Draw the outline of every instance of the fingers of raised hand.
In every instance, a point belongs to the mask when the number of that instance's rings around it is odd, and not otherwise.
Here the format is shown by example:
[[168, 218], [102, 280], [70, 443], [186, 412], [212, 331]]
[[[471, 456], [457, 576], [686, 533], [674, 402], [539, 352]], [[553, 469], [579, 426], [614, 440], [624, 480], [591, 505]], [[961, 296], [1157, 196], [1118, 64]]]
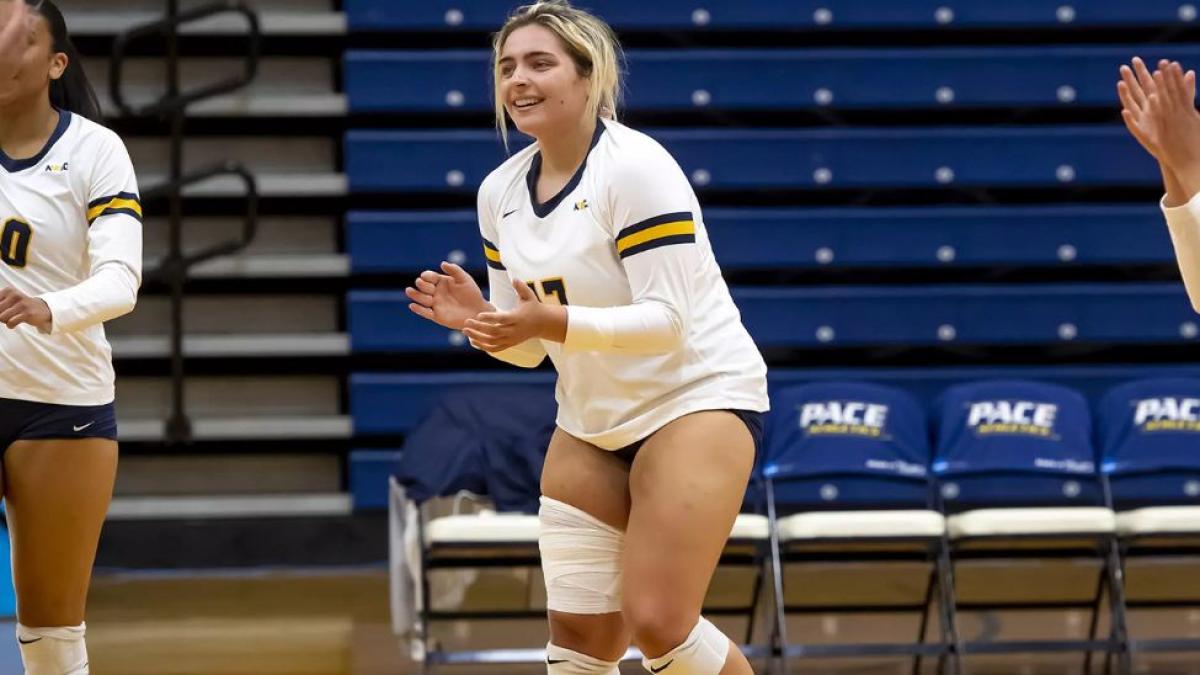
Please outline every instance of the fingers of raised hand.
[[406, 296], [412, 301], [426, 307], [432, 307], [434, 300], [434, 296], [424, 293], [414, 288], [410, 287], [405, 289]]
[[434, 319], [434, 311], [428, 307], [415, 303], [411, 303], [408, 307], [412, 312], [425, 319], [433, 321]]
[[1151, 73], [1143, 61], [1139, 58], [1135, 57], [1133, 60], [1133, 69], [1138, 83], [1143, 93], [1148, 96], [1156, 90], [1156, 85]]
[[426, 270], [419, 275], [419, 279], [435, 285], [439, 282], [441, 275], [431, 270]]
[[444, 273], [450, 277], [458, 281], [466, 281], [470, 279], [469, 274], [461, 267], [453, 263], [445, 261], [441, 263], [441, 268]]
[[423, 278], [418, 278], [415, 283], [416, 289], [422, 293], [432, 295], [436, 292], [437, 286], [436, 282], [431, 282]]
[[1118, 92], [1121, 97], [1123, 105], [1128, 108], [1138, 107], [1139, 108], [1144, 107], [1146, 97], [1132, 70], [1127, 66], [1121, 66], [1120, 71], [1121, 80], [1118, 83]]

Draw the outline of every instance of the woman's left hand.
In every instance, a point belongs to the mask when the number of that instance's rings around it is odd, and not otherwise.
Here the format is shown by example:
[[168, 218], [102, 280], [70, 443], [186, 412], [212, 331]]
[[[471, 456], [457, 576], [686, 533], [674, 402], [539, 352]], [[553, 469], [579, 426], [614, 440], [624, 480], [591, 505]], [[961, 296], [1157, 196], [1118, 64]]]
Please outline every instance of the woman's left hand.
[[50, 333], [52, 326], [52, 316], [50, 308], [43, 299], [27, 296], [13, 288], [0, 288], [0, 323], [13, 330], [22, 324], [29, 324], [44, 333]]
[[547, 305], [539, 301], [533, 290], [522, 281], [513, 280], [513, 286], [519, 298], [518, 306], [509, 311], [484, 312], [466, 322], [463, 331], [474, 347], [490, 353], [503, 351], [535, 338], [563, 341], [566, 330], [566, 307]]

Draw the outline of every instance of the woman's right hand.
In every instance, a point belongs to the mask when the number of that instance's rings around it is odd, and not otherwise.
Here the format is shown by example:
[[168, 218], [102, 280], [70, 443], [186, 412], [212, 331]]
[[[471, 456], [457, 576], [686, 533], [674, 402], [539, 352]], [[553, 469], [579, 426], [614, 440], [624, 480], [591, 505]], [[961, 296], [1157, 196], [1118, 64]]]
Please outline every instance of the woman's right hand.
[[416, 314], [451, 330], [462, 330], [467, 320], [472, 319], [481, 312], [494, 311], [494, 307], [484, 299], [481, 290], [472, 277], [457, 265], [444, 261], [441, 265], [442, 274], [431, 271], [422, 272], [415, 282], [415, 287], [406, 288], [406, 295], [412, 301], [408, 308]]
[[[1119, 70], [1121, 78], [1117, 85], [1118, 95], [1122, 105], [1122, 117], [1126, 127], [1143, 148], [1157, 160], [1163, 161], [1160, 135], [1156, 122], [1150, 112], [1149, 97], [1158, 93], [1158, 86], [1149, 70], [1140, 58], [1134, 56], [1131, 65], [1122, 65]], [[1168, 64], [1164, 59], [1159, 65], [1160, 69]]]
[[33, 32], [33, 16], [24, 0], [20, 0], [16, 2], [4, 3], [9, 7], [7, 12], [0, 11], [0, 90], [4, 90], [19, 68], [22, 57], [32, 40]]

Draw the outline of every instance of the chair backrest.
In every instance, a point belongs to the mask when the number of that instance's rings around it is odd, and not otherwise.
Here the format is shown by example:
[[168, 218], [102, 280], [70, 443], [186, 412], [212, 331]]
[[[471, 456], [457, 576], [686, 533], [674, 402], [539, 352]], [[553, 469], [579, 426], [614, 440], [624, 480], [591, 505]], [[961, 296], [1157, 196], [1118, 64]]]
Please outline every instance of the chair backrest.
[[928, 469], [930, 454], [926, 417], [920, 406], [905, 392], [889, 387], [861, 382], [831, 382], [789, 387], [773, 393], [773, 411], [769, 419], [762, 476], [772, 481], [778, 507], [782, 511], [879, 508], [922, 508], [929, 504]]
[[1065, 387], [1029, 381], [987, 381], [954, 386], [944, 392], [939, 403], [936, 423], [937, 435], [933, 472], [940, 482], [941, 497], [947, 511], [990, 506], [1089, 505], [1103, 503], [1091, 440], [1091, 416], [1085, 397]]
[[464, 490], [490, 498], [499, 511], [537, 512], [540, 489], [540, 477], [549, 440], [554, 428], [556, 407], [552, 391], [536, 386], [482, 386], [449, 391], [407, 438], [395, 473], [410, 498], [419, 503], [435, 497], [452, 495]]
[[1115, 387], [1106, 394], [1099, 405], [1098, 443], [1101, 451], [1101, 471], [1109, 478], [1114, 504], [1121, 508], [1152, 504], [1183, 504], [1200, 502], [1200, 378], [1158, 378], [1135, 381]]

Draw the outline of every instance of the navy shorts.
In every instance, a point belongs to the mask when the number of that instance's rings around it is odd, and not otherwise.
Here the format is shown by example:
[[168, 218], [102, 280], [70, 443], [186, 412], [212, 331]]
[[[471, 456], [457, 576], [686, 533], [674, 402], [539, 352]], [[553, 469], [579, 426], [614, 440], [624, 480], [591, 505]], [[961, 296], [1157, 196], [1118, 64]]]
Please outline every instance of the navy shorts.
[[[756, 459], [761, 449], [764, 433], [764, 414], [759, 412], [736, 409], [730, 409], [726, 411], [737, 416], [747, 427], [753, 439]], [[615, 451], [616, 455], [631, 465], [639, 450], [649, 437], [646, 438]]]
[[99, 406], [68, 406], [0, 398], [0, 453], [19, 440], [63, 440], [97, 438], [117, 440], [117, 427], [114, 404], [110, 403]]

